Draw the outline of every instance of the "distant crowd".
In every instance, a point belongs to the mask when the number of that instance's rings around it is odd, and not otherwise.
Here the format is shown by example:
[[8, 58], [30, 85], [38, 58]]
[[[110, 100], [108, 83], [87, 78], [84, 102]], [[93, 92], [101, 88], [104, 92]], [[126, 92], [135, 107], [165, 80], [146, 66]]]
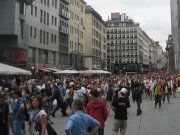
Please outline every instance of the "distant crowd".
[[[63, 117], [69, 116], [69, 119], [65, 128], [65, 133], [68, 135], [104, 135], [104, 130], [106, 121], [111, 110], [114, 110], [114, 117], [112, 133], [114, 135], [125, 135], [127, 124], [128, 114], [127, 109], [132, 106], [130, 101], [136, 102], [137, 108], [137, 116], [142, 115], [141, 104], [143, 100], [143, 94], [146, 99], [154, 101], [154, 108], [161, 107], [162, 102], [171, 104], [171, 98], [176, 98], [178, 89], [180, 89], [180, 76], [176, 75], [145, 74], [147, 75], [116, 75], [100, 76], [96, 75], [76, 76], [63, 76], [59, 77], [49, 76], [40, 76], [28, 78], [26, 77], [18, 77], [16, 76], [12, 78], [8, 77], [2, 77], [0, 80], [0, 135], [10, 135], [10, 130], [15, 135], [57, 135], [56, 129], [51, 126], [53, 124], [57, 124], [52, 121], [52, 117], [57, 117], [55, 112], [61, 111]], [[26, 123], [28, 123], [29, 128], [27, 129]]]

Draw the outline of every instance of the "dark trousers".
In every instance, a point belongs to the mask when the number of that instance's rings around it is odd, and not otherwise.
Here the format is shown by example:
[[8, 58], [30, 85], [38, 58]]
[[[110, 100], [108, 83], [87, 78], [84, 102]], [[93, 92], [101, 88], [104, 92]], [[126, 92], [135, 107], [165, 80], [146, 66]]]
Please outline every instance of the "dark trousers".
[[9, 135], [9, 131], [8, 124], [1, 124], [0, 127], [0, 135]]
[[159, 105], [159, 109], [161, 106], [161, 95], [155, 95], [155, 109], [157, 106], [158, 103]]
[[137, 115], [140, 115], [142, 113], [141, 106], [140, 108], [142, 101], [141, 99], [137, 99], [136, 101], [137, 105]]
[[98, 129], [98, 135], [104, 135], [104, 128], [100, 128], [102, 129]]

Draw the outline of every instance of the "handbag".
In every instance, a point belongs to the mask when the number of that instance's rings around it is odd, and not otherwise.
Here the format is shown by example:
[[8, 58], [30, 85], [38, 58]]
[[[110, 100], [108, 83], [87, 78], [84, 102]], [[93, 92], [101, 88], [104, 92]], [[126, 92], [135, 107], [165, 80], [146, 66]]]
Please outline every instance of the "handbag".
[[[57, 133], [54, 129], [50, 124], [51, 123], [47, 123], [46, 126], [47, 131], [48, 135], [57, 135]], [[35, 130], [39, 132], [39, 135], [41, 135], [42, 127], [41, 122], [35, 122]], [[36, 116], [40, 111], [40, 110], [34, 115], [34, 120]]]
[[[48, 135], [57, 135], [57, 133], [54, 129], [50, 124], [51, 123], [47, 123], [46, 126], [47, 131]], [[36, 122], [35, 124], [35, 128], [39, 133], [39, 135], [41, 135], [42, 127], [41, 123], [40, 122]]]

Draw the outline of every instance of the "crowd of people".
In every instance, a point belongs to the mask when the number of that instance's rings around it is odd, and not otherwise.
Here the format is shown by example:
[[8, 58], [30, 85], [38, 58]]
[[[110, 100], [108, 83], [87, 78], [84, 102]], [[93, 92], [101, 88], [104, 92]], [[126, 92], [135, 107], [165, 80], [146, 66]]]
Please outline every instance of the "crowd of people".
[[[98, 76], [63, 76], [59, 77], [49, 76], [40, 76], [28, 78], [15, 77], [11, 79], [7, 77], [0, 79], [0, 135], [9, 135], [10, 128], [14, 135], [23, 135], [27, 134], [34, 135], [53, 135], [57, 134], [50, 124], [54, 124], [51, 118], [56, 116], [56, 111], [61, 111], [63, 117], [70, 116], [65, 129], [65, 133], [68, 135], [87, 135], [88, 132], [91, 135], [104, 135], [105, 123], [111, 110], [114, 110], [114, 122], [112, 132], [113, 135], [125, 135], [127, 124], [128, 114], [127, 110], [131, 105], [131, 100], [137, 104], [137, 116], [141, 115], [143, 110], [141, 109], [142, 95], [144, 94], [146, 99], [154, 101], [154, 108], [161, 107], [161, 102], [171, 103], [171, 98], [176, 97], [176, 91], [180, 85], [180, 77], [177, 75], [169, 75], [148, 74], [144, 75], [120, 75]], [[28, 123], [29, 128], [27, 129], [26, 123]]]

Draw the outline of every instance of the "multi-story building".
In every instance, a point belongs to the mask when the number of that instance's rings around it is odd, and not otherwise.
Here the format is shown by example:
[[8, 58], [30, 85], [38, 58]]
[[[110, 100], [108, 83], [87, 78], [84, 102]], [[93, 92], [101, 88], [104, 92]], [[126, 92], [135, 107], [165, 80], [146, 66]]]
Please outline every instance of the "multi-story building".
[[150, 45], [150, 51], [149, 49], [150, 53], [150, 64], [151, 68], [150, 66], [151, 70], [158, 68], [157, 67], [157, 60], [158, 56], [157, 51], [157, 47], [159, 44], [160, 43], [156, 41], [152, 41]]
[[172, 32], [173, 40], [174, 48], [175, 64], [175, 70], [180, 71], [180, 1], [178, 0], [172, 0], [170, 1], [171, 3], [171, 22]]
[[171, 72], [175, 71], [175, 66], [174, 51], [173, 38], [171, 34], [170, 36], [169, 34], [168, 39], [166, 42], [167, 46], [166, 47], [168, 62], [168, 66], [167, 64], [168, 68], [168, 71]]
[[159, 41], [157, 45], [156, 44], [157, 52], [157, 69], [162, 69], [164, 65], [163, 64], [163, 51], [162, 46], [159, 45]]
[[111, 15], [111, 19], [107, 21], [106, 20], [107, 28], [107, 46], [108, 70], [114, 71], [115, 73], [119, 73], [119, 71], [126, 72], [138, 72], [140, 73], [144, 71], [149, 69], [149, 61], [150, 63], [149, 56], [149, 50], [151, 42], [152, 41], [148, 35], [140, 28], [138, 23], [135, 23], [132, 19], [128, 19], [128, 17], [124, 14], [116, 13], [112, 13]]
[[23, 68], [26, 68], [27, 66], [27, 57], [28, 51], [27, 53], [28, 46], [27, 42], [28, 38], [28, 27], [24, 24], [26, 24], [26, 16], [27, 12], [26, 11], [26, 7], [27, 7], [23, 1], [15, 2], [17, 1], [7, 0], [5, 1], [0, 1], [0, 13], [1, 11], [0, 18], [0, 53], [1, 53], [0, 57], [0, 61], [4, 63], [6, 63]]
[[36, 1], [31, 0], [31, 3], [24, 3], [27, 1], [15, 1], [8, 0], [0, 2], [0, 10], [2, 14], [0, 16], [1, 19], [0, 24], [0, 51], [2, 54], [0, 57], [1, 62], [6, 62], [19, 67], [25, 68], [33, 66], [39, 68], [43, 68], [48, 66], [52, 66], [61, 67], [64, 65], [68, 65], [69, 61], [68, 54], [68, 23], [69, 15], [68, 8], [69, 0], [34, 0]]
[[60, 4], [58, 0], [51, 0], [53, 1], [47, 0], [36, 0], [30, 6], [26, 7], [26, 18], [25, 22], [28, 32], [28, 39], [26, 43], [27, 43], [28, 47], [28, 62], [30, 66], [37, 66], [41, 68], [51, 66], [59, 66], [60, 57], [59, 48], [59, 6]]
[[86, 18], [85, 21], [85, 66], [89, 69], [106, 69], [107, 65], [107, 55], [106, 36], [106, 25], [102, 18], [100, 14], [94, 10], [91, 6], [87, 5], [85, 11], [86, 16], [84, 17]]
[[[59, 36], [59, 43], [60, 59], [60, 64], [63, 69], [65, 66], [69, 66], [69, 57], [68, 46], [69, 48], [68, 44], [69, 38], [68, 40], [69, 36], [69, 26], [68, 21], [70, 17], [69, 10], [69, 8], [70, 0], [57, 0], [60, 1], [60, 11], [59, 9], [60, 19], [59, 17], [60, 22], [59, 31], [60, 31]], [[55, 0], [51, 0], [53, 1]]]
[[71, 0], [69, 7], [70, 18], [69, 21], [69, 47], [70, 65], [71, 67], [80, 70], [85, 68], [85, 60], [84, 56], [85, 52], [85, 43], [84, 32], [85, 28], [84, 24], [85, 16], [85, 8], [86, 2], [83, 0]]

